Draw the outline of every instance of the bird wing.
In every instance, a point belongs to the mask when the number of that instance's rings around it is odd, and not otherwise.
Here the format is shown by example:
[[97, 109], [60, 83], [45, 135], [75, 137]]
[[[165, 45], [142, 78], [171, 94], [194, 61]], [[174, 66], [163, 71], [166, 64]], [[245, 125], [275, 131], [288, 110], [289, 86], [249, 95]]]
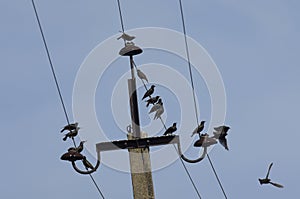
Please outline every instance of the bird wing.
[[267, 180], [271, 169], [273, 165], [273, 164], [272, 162], [269, 166], [268, 171], [266, 176]]
[[199, 139], [194, 143], [194, 147], [201, 147], [205, 138], [202, 136], [201, 135], [200, 139]]
[[159, 109], [161, 105], [160, 104], [156, 104], [150, 109], [149, 114], [153, 112], [154, 112]]
[[283, 188], [284, 186], [280, 184], [272, 182], [269, 183], [279, 188]]
[[226, 150], [229, 150], [227, 143], [227, 139], [225, 138], [221, 138], [223, 139], [219, 139], [220, 144], [225, 147]]
[[224, 126], [220, 126], [218, 127], [214, 127], [215, 130], [219, 132], [221, 132], [223, 130]]
[[155, 115], [154, 118], [155, 119], [157, 119], [163, 114], [164, 110], [163, 106], [160, 106], [158, 110], [157, 110]]
[[192, 133], [191, 137], [195, 134], [197, 133], [198, 127], [196, 127]]

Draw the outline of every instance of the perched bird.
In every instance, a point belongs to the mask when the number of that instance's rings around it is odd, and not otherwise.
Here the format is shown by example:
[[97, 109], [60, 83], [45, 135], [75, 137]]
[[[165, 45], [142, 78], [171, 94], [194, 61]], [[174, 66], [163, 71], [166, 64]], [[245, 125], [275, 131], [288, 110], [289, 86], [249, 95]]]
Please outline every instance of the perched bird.
[[68, 137], [71, 138], [73, 138], [77, 136], [78, 134], [78, 130], [79, 132], [80, 127], [77, 127], [77, 128], [73, 130], [66, 134], [65, 133], [65, 138], [64, 136], [63, 141], [66, 141]]
[[146, 76], [141, 70], [137, 69], [137, 74], [140, 79], [144, 80], [148, 83], [149, 83], [147, 77]]
[[200, 125], [197, 126], [199, 127], [196, 127], [194, 131], [192, 133], [191, 137], [194, 137], [192, 136], [196, 134], [196, 133], [200, 134], [200, 132], [204, 129], [204, 125], [205, 121], [201, 121]]
[[147, 102], [146, 106], [147, 108], [150, 104], [154, 104], [153, 105], [158, 101], [160, 96], [157, 96], [153, 97], [147, 100], [146, 102]]
[[116, 39], [118, 40], [122, 38], [124, 41], [131, 41], [136, 38], [134, 37], [136, 36], [131, 36], [125, 33], [124, 33], [119, 37]]
[[166, 135], [174, 133], [177, 129], [176, 124], [177, 123], [173, 123], [173, 125], [167, 129], [163, 135]]
[[76, 147], [72, 147], [67, 150], [70, 151], [75, 151], [79, 153], [81, 153], [82, 152], [84, 148], [84, 143], [87, 141], [81, 141], [78, 147], [74, 148]]
[[150, 89], [146, 91], [146, 92], [143, 97], [142, 100], [146, 98], [147, 97], [151, 97], [151, 96], [154, 92], [155, 85], [151, 85]]
[[194, 147], [201, 147], [208, 137], [208, 135], [206, 132], [205, 134], [201, 134], [200, 136], [200, 140], [199, 138], [194, 144]]
[[231, 127], [225, 126], [221, 126], [213, 128], [217, 131], [212, 133], [215, 135], [212, 137], [218, 139], [221, 145], [225, 147], [226, 150], [229, 150], [227, 143], [226, 135], [227, 136], [228, 134], [227, 133], [230, 128]]
[[264, 184], [272, 184], [272, 185], [277, 187], [279, 188], [283, 188], [283, 185], [281, 185], [277, 183], [271, 182], [271, 178], [270, 180], [269, 175], [272, 165], [274, 164], [272, 162], [269, 166], [267, 174], [265, 178], [263, 179], [258, 179], [261, 185]]
[[84, 167], [85, 165], [86, 170], [90, 169], [89, 168], [93, 170], [95, 169], [93, 165], [87, 160], [85, 156], [84, 156], [82, 160]]
[[75, 123], [66, 125], [61, 131], [61, 133], [66, 130], [67, 130], [71, 131], [76, 129], [78, 126], [78, 122]]
[[162, 104], [161, 102], [161, 107], [160, 105], [159, 110], [158, 108], [155, 114], [154, 119], [154, 120], [160, 118], [160, 117], [164, 112], [163, 102]]
[[163, 106], [163, 103], [161, 99], [159, 98], [157, 103], [153, 105], [154, 106], [150, 109], [149, 114], [156, 111], [162, 106]]

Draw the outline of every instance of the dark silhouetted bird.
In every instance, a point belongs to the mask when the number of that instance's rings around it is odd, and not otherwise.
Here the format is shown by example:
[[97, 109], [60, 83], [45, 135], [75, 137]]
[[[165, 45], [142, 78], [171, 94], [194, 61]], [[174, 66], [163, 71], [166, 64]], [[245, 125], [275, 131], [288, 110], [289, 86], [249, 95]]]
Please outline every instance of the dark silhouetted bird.
[[158, 101], [160, 96], [157, 96], [153, 97], [147, 100], [146, 102], [147, 102], [146, 106], [147, 108], [150, 104], [154, 104], [153, 105]]
[[160, 97], [158, 101], [156, 104], [155, 103], [151, 109], [150, 108], [149, 114], [156, 111], [162, 106], [163, 106], [163, 103]]
[[124, 33], [119, 37], [116, 39], [118, 40], [122, 38], [124, 41], [131, 41], [136, 38], [134, 37], [136, 36], [131, 36], [125, 33]]
[[200, 136], [200, 140], [199, 138], [194, 144], [194, 147], [201, 147], [208, 137], [208, 135], [206, 132], [205, 134], [201, 134]]
[[156, 111], [154, 118], [154, 120], [160, 118], [161, 116], [164, 112], [163, 102], [162, 104], [161, 102], [161, 105]]
[[148, 83], [149, 83], [147, 77], [146, 76], [141, 70], [137, 69], [137, 74], [140, 79], [144, 80]]
[[76, 129], [78, 127], [78, 123], [77, 122], [75, 123], [66, 125], [61, 131], [61, 133], [66, 130], [67, 130], [71, 131]]
[[173, 123], [173, 125], [167, 129], [163, 135], [166, 135], [174, 133], [177, 129], [176, 124], [177, 123]]
[[269, 166], [267, 174], [265, 178], [263, 179], [259, 179], [259, 181], [261, 185], [264, 184], [272, 184], [272, 185], [277, 187], [279, 188], [283, 188], [283, 185], [281, 185], [277, 183], [271, 182], [271, 178], [270, 180], [269, 175], [272, 165], [274, 164], [272, 162]]
[[200, 134], [200, 132], [204, 129], [204, 125], [205, 121], [201, 121], [200, 125], [197, 126], [199, 127], [196, 127], [194, 131], [192, 133], [191, 137], [197, 133]]
[[82, 161], [84, 166], [85, 166], [86, 170], [90, 169], [89, 168], [93, 170], [94, 170], [94, 166], [87, 160], [85, 156], [84, 156]]
[[81, 153], [82, 152], [84, 148], [84, 143], [87, 141], [81, 141], [78, 147], [74, 148], [76, 147], [72, 147], [67, 150], [70, 151], [75, 151], [79, 153]]
[[226, 137], [228, 135], [227, 133], [230, 128], [231, 127], [225, 126], [221, 126], [213, 128], [217, 131], [212, 133], [215, 135], [212, 137], [218, 139], [221, 145], [225, 147], [226, 150], [229, 150]]
[[66, 134], [65, 133], [65, 138], [64, 136], [63, 141], [66, 141], [68, 137], [71, 138], [73, 138], [77, 136], [78, 134], [78, 130], [79, 132], [80, 127], [77, 127], [77, 128], [73, 130]]
[[151, 96], [154, 92], [155, 85], [151, 85], [150, 89], [146, 91], [146, 92], [143, 97], [142, 100], [146, 98], [147, 97], [151, 97]]

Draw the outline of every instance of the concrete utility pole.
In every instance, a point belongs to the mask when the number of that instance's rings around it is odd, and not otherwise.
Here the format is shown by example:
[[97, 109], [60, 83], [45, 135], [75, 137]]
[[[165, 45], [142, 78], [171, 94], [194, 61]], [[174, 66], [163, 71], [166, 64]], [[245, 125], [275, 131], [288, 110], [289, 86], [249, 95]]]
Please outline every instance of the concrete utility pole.
[[[149, 146], [144, 148], [128, 149], [129, 153], [130, 161], [131, 174], [133, 190], [133, 194], [135, 199], [150, 199], [154, 198], [154, 193], [152, 177], [151, 166], [149, 151]], [[138, 106], [137, 100], [136, 81], [134, 71], [133, 55], [130, 55], [130, 60], [131, 72], [132, 78], [128, 80], [129, 95], [130, 99], [130, 104], [132, 124], [132, 133], [128, 133], [128, 140], [143, 138], [147, 137], [147, 134], [141, 134], [140, 130], [140, 126]]]

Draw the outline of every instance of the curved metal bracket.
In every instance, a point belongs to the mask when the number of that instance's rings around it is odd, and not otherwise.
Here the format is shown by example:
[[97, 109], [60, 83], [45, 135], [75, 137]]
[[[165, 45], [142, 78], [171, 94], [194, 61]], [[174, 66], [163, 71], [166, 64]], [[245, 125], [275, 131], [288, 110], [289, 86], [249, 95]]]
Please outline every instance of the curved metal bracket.
[[84, 171], [80, 170], [76, 165], [75, 161], [72, 161], [72, 165], [75, 171], [81, 174], [88, 175], [86, 174], [90, 174], [96, 171], [100, 165], [100, 152], [97, 152], [97, 162], [94, 168], [95, 169]]
[[206, 154], [207, 154], [207, 146], [203, 147], [204, 149], [201, 156], [199, 158], [192, 160], [191, 160], [184, 156], [181, 150], [180, 143], [179, 139], [178, 142], [175, 144], [177, 144], [178, 152], [179, 156], [185, 161], [191, 163], [197, 163], [204, 159]]

